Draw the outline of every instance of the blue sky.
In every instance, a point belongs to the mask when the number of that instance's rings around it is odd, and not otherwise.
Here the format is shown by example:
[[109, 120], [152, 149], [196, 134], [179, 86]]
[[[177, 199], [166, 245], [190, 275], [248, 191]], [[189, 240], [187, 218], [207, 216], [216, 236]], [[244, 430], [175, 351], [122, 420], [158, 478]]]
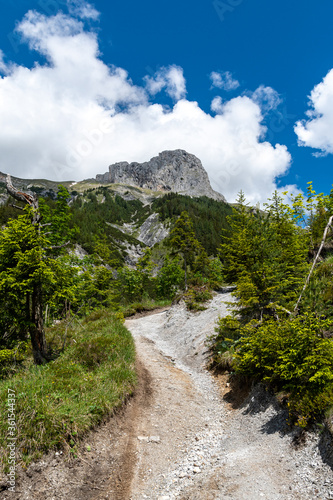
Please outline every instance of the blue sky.
[[314, 1], [214, 0], [152, 2], [97, 1], [90, 3], [73, 0], [19, 0], [8, 2], [1, 0], [0, 33], [0, 138], [1, 171], [24, 177], [46, 177], [59, 180], [87, 178], [106, 171], [109, 164], [116, 161], [144, 161], [166, 149], [185, 149], [199, 157], [210, 176], [213, 186], [232, 201], [242, 188], [250, 201], [263, 201], [275, 187], [292, 191], [306, 190], [306, 183], [311, 180], [318, 191], [329, 192], [332, 184], [333, 120], [333, 33], [331, 26], [333, 6], [329, 0], [322, 0], [318, 6]]

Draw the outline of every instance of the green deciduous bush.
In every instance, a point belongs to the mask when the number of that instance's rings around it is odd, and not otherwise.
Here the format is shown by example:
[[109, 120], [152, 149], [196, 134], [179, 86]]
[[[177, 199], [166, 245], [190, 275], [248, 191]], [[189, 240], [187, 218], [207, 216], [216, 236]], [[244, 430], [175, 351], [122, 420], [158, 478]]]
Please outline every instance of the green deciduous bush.
[[22, 341], [18, 341], [13, 348], [9, 349], [0, 349], [0, 379], [6, 377], [15, 373], [22, 363], [26, 358], [26, 354], [29, 346], [28, 342]]
[[137, 297], [141, 297], [142, 293], [142, 281], [140, 273], [136, 270], [124, 267], [119, 270], [118, 275], [117, 286], [118, 284], [117, 290], [120, 296], [129, 301], [133, 301]]

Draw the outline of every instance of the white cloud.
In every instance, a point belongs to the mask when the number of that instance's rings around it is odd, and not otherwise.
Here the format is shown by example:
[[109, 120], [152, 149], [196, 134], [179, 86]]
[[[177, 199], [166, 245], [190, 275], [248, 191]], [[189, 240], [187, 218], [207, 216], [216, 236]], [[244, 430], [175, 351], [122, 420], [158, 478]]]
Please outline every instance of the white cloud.
[[223, 111], [223, 102], [221, 97], [219, 96], [217, 96], [212, 100], [211, 105], [211, 110], [216, 113], [222, 113]]
[[66, 15], [60, 11], [57, 15], [50, 17], [35, 11], [30, 10], [24, 17], [22, 21], [17, 27], [17, 32], [21, 35], [23, 40], [28, 44], [30, 48], [39, 52], [47, 56], [52, 60], [52, 45], [54, 41], [58, 41], [59, 45], [62, 39], [67, 42], [70, 38], [83, 32], [83, 23], [78, 21], [74, 18]]
[[229, 91], [237, 89], [240, 85], [240, 84], [237, 80], [233, 78], [232, 74], [228, 71], [224, 72], [217, 72], [213, 71], [210, 75], [210, 78], [212, 82], [212, 88], [216, 87], [224, 90]]
[[4, 54], [2, 50], [0, 48], [0, 73], [6, 74], [8, 71], [8, 67], [6, 63], [5, 62], [4, 58]]
[[167, 67], [163, 67], [158, 70], [153, 77], [146, 76], [144, 79], [147, 89], [150, 94], [155, 95], [164, 89], [171, 98], [177, 101], [182, 98], [186, 97], [186, 84], [185, 79], [183, 73], [183, 69], [175, 65]]
[[[273, 147], [269, 142], [264, 142], [265, 131], [260, 105], [248, 96], [241, 96], [222, 103], [220, 98], [213, 99], [212, 108], [217, 114], [213, 116], [201, 109], [198, 103], [185, 99], [186, 89], [182, 68], [175, 66], [163, 68], [152, 77], [145, 78], [145, 87], [135, 86], [124, 69], [106, 65], [100, 58], [96, 34], [84, 31], [83, 23], [61, 13], [50, 18], [30, 11], [17, 28], [30, 47], [44, 55], [49, 63], [28, 68], [11, 64], [9, 73], [0, 79], [0, 141], [1, 169], [13, 175], [29, 178], [45, 177], [56, 180], [81, 180], [106, 171], [109, 164], [118, 161], [146, 161], [166, 149], [184, 149], [200, 158], [211, 179], [213, 187], [223, 193], [232, 202], [241, 188], [252, 202], [263, 201], [276, 187], [276, 178], [286, 173], [291, 159], [286, 147], [278, 144]], [[172, 109], [150, 101], [150, 93], [155, 94], [163, 89], [176, 101]]]
[[309, 102], [310, 108], [306, 113], [309, 119], [307, 120], [298, 121], [295, 126], [295, 131], [298, 137], [299, 146], [306, 146], [321, 150], [314, 155], [318, 156], [322, 156], [329, 153], [333, 153], [333, 68], [325, 77], [322, 82], [315, 86], [311, 93]]
[[277, 92], [272, 88], [268, 86], [260, 85], [250, 96], [254, 102], [258, 103], [263, 113], [267, 113], [268, 112], [276, 109], [282, 102], [282, 100]]
[[68, 9], [70, 13], [71, 14], [78, 17], [82, 19], [87, 19], [96, 20], [99, 18], [100, 14], [92, 5], [81, 0], [68, 0]]

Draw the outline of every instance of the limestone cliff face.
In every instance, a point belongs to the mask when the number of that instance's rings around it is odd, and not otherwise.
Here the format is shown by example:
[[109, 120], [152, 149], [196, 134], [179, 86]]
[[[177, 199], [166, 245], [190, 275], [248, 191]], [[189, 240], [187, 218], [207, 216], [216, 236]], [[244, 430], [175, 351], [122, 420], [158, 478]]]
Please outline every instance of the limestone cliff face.
[[197, 157], [182, 150], [176, 150], [172, 151], [164, 151], [147, 162], [141, 163], [134, 162], [130, 163], [126, 162], [121, 162], [113, 164], [109, 166], [109, 172], [96, 176], [96, 181], [103, 183], [118, 183], [145, 188], [155, 191], [174, 192], [195, 197], [202, 196], [206, 196], [221, 201], [225, 201], [224, 196], [212, 189], [207, 173], [203, 167], [201, 162]]

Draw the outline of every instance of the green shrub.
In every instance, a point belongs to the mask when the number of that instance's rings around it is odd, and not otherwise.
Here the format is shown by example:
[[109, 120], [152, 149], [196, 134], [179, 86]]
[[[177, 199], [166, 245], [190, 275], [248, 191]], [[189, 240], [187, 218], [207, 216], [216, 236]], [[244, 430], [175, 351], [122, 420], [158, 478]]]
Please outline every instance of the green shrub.
[[237, 319], [230, 315], [224, 317], [219, 317], [215, 330], [217, 333], [217, 335], [212, 337], [212, 343], [211, 347], [213, 351], [213, 355], [217, 357], [217, 358], [225, 352], [229, 351], [234, 345], [236, 341], [240, 338], [241, 334], [241, 327], [240, 323]]
[[323, 332], [331, 327], [332, 321], [318, 319], [314, 315], [306, 314], [291, 320], [278, 322], [270, 320], [256, 327], [252, 325], [248, 335], [241, 337], [236, 355], [236, 372], [241, 373], [269, 383], [279, 390], [283, 390], [289, 392], [289, 407], [292, 420], [304, 427], [311, 419], [324, 412], [332, 402], [333, 388], [333, 341], [323, 337]]
[[167, 255], [160, 270], [158, 271], [156, 279], [156, 284], [157, 296], [160, 298], [166, 298], [173, 299], [175, 296], [178, 288], [183, 284], [184, 280], [184, 272], [176, 259], [170, 259]]
[[194, 311], [202, 311], [207, 309], [203, 304], [208, 301], [212, 299], [212, 293], [204, 287], [191, 287], [183, 296], [185, 302], [188, 309]]
[[18, 368], [26, 358], [27, 354], [27, 351], [29, 347], [29, 343], [23, 341], [19, 341], [14, 348], [10, 349], [0, 349], [0, 378], [11, 375], [16, 372]]

